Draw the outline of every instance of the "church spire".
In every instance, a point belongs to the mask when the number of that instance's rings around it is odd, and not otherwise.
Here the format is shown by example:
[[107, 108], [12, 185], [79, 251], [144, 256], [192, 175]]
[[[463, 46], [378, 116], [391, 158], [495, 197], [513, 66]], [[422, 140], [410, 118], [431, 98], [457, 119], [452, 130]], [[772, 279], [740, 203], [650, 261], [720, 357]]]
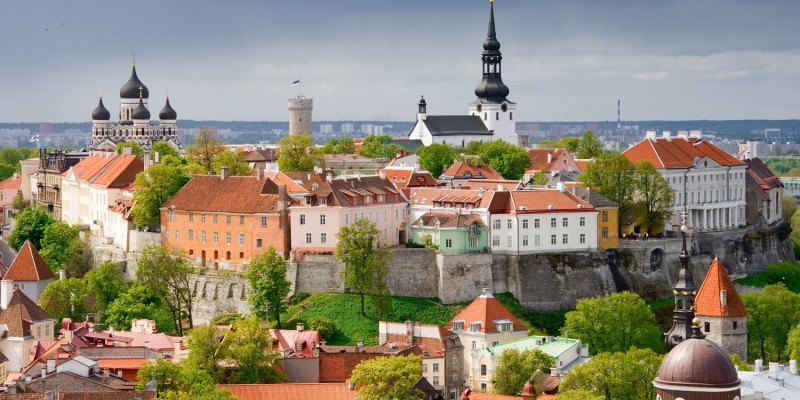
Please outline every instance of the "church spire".
[[501, 73], [501, 67], [502, 55], [500, 51], [500, 44], [496, 36], [494, 12], [493, 5], [494, 1], [490, 0], [490, 17], [487, 37], [483, 44], [482, 63], [483, 63], [482, 80], [476, 88], [475, 93], [478, 98], [493, 103], [500, 103], [507, 101], [506, 97], [509, 93], [509, 88], [502, 82]]
[[675, 298], [674, 318], [672, 327], [666, 335], [665, 341], [669, 350], [684, 340], [692, 336], [692, 327], [691, 323], [695, 316], [694, 304], [697, 291], [689, 265], [688, 265], [690, 257], [687, 249], [686, 238], [686, 233], [688, 229], [686, 225], [686, 212], [681, 212], [682, 218], [682, 224], [681, 228], [682, 240], [682, 249], [679, 257], [681, 266], [678, 272], [676, 281], [673, 287], [673, 294]]

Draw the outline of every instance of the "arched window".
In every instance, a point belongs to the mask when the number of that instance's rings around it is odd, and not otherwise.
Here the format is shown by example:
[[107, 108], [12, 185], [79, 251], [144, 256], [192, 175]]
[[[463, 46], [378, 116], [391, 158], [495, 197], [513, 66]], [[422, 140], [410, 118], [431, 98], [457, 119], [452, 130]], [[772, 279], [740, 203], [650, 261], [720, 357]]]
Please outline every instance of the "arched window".
[[709, 322], [705, 322], [704, 325], [704, 332], [710, 332], [710, 324]]
[[513, 120], [513, 112], [510, 112], [509, 115], [510, 115], [509, 119], [512, 120]]
[[499, 120], [499, 112], [496, 112], [496, 120]]

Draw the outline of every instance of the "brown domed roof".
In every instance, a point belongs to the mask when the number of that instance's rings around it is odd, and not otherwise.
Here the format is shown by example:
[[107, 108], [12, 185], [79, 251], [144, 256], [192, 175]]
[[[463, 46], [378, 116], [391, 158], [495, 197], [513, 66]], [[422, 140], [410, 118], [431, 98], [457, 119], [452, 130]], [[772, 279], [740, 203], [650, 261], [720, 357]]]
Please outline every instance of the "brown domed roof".
[[656, 386], [663, 385], [686, 386], [690, 387], [725, 388], [736, 389], [741, 383], [734, 366], [727, 354], [716, 344], [708, 340], [693, 336], [678, 345], [667, 354], [661, 365], [655, 382]]

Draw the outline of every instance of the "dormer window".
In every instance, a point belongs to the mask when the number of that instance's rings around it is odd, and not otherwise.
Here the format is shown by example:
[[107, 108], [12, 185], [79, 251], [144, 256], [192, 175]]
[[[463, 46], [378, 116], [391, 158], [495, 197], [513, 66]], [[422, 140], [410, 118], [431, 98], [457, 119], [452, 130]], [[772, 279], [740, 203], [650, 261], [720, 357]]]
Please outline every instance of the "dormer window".
[[295, 350], [299, 352], [300, 351], [302, 351], [303, 347], [303, 342], [297, 342], [295, 345]]
[[474, 236], [477, 235], [478, 235], [478, 229], [476, 225], [474, 224], [473, 224], [469, 226], [469, 234]]
[[481, 328], [481, 322], [471, 322], [469, 326], [469, 331], [472, 332], [479, 332]]
[[455, 331], [459, 331], [463, 330], [464, 326], [464, 321], [453, 321], [451, 330]]
[[371, 204], [372, 202], [372, 196], [364, 196], [364, 203], [367, 204]]
[[326, 205], [327, 203], [327, 197], [320, 197], [319, 202], [320, 205]]
[[317, 190], [317, 188], [320, 186], [316, 183], [313, 183], [312, 186], [312, 191]]
[[377, 201], [381, 203], [385, 202], [385, 195], [378, 195], [377, 197]]
[[471, 172], [467, 171], [465, 171], [464, 174], [465, 178], [466, 176], [467, 178], [472, 177], [472, 176]]

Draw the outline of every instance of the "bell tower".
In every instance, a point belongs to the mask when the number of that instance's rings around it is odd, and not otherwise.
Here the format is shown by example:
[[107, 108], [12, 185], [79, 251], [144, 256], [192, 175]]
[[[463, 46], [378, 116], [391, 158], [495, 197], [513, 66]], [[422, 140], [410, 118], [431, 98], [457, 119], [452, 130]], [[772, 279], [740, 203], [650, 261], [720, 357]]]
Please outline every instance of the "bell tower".
[[670, 330], [665, 335], [665, 342], [669, 350], [692, 336], [692, 321], [695, 315], [694, 308], [697, 291], [688, 263], [690, 258], [687, 248], [686, 241], [686, 233], [688, 229], [686, 225], [686, 211], [681, 212], [682, 221], [681, 232], [683, 241], [682, 246], [682, 250], [679, 257], [681, 264], [673, 290], [675, 305], [673, 313], [673, 324]]

